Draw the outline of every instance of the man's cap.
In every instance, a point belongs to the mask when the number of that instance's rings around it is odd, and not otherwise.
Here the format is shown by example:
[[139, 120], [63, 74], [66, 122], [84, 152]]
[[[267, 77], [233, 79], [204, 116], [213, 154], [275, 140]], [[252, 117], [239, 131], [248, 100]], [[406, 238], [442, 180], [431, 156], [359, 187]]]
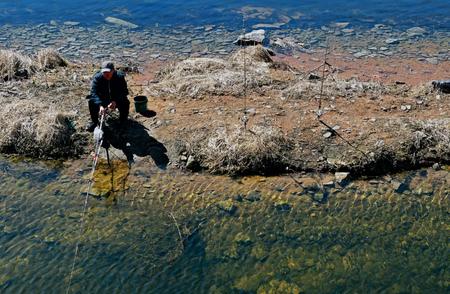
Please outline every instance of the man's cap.
[[110, 72], [114, 70], [114, 66], [113, 62], [109, 61], [104, 61], [102, 64], [101, 68], [101, 72], [103, 73], [106, 72]]

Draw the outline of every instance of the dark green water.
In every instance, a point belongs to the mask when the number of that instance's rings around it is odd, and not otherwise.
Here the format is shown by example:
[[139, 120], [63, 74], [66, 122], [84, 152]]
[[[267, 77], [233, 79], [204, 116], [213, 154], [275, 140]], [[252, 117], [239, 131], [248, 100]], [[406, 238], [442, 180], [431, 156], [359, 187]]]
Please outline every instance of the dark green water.
[[[71, 293], [362, 293], [449, 293], [449, 173], [445, 170], [439, 171], [425, 170], [393, 175], [394, 180], [403, 181], [405, 188], [402, 193], [397, 193], [387, 179], [354, 182], [342, 189], [329, 187], [323, 190], [319, 186], [304, 190], [297, 187], [289, 177], [231, 179], [204, 175], [184, 175], [173, 172], [145, 172], [133, 168], [127, 182], [128, 190], [115, 192], [116, 204], [104, 198], [90, 197], [83, 234], [79, 240], [80, 221], [84, 197], [80, 192], [85, 188], [88, 166], [83, 163], [73, 163], [84, 169], [2, 160], [0, 164], [0, 247], [0, 292], [5, 293], [64, 293], [67, 289], [76, 242], [80, 240], [80, 249], [70, 289]], [[324, 192], [328, 199], [320, 203], [312, 199], [322, 199]], [[320, 182], [318, 177], [309, 177]]]

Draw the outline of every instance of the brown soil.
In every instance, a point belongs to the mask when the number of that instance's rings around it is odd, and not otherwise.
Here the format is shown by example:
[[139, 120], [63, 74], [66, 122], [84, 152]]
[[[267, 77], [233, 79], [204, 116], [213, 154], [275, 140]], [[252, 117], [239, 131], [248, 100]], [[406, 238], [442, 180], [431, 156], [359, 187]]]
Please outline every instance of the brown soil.
[[[360, 59], [344, 54], [334, 54], [327, 57], [328, 62], [337, 72], [337, 76], [343, 79], [356, 78], [362, 81], [372, 81], [384, 83], [391, 83], [402, 82], [413, 86], [426, 83], [432, 80], [448, 79], [450, 76], [450, 61], [442, 62], [436, 65], [414, 59], [403, 59], [387, 57], [385, 58], [372, 58]], [[324, 54], [301, 54], [295, 57], [289, 56], [284, 56], [276, 57], [276, 60], [280, 60], [284, 61], [298, 69], [307, 72], [316, 68], [322, 64], [324, 59]]]

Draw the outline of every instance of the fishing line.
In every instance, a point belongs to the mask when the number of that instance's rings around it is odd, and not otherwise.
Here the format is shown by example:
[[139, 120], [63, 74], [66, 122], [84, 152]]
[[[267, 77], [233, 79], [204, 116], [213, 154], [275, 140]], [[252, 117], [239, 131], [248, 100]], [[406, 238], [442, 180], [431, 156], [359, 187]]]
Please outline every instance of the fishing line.
[[[77, 241], [75, 248], [74, 256], [71, 268], [68, 284], [66, 291], [66, 294], [70, 293], [71, 283], [72, 279], [77, 257], [78, 257], [80, 241], [84, 230], [85, 220], [85, 216], [88, 204], [88, 200], [90, 193], [94, 180], [94, 174], [97, 166], [99, 155], [103, 142], [103, 135], [96, 143], [95, 152], [93, 160], [93, 165], [91, 171], [91, 175], [89, 181], [88, 189], [85, 196], [84, 203], [80, 225], [79, 235]], [[100, 130], [102, 131], [104, 120], [105, 114], [104, 112], [101, 116], [100, 126]]]

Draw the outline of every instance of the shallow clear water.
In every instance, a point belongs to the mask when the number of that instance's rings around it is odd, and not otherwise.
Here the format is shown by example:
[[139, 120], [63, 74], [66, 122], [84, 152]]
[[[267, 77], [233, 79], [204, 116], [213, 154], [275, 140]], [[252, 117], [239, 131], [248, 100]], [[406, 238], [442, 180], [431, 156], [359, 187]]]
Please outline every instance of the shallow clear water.
[[[371, 27], [375, 23], [383, 23], [396, 26], [400, 29], [416, 26], [422, 26], [430, 30], [439, 30], [448, 31], [450, 27], [450, 5], [448, 1], [442, 0], [431, 1], [411, 0], [390, 1], [386, 0], [352, 1], [337, 0], [333, 1], [314, 1], [310, 0], [302, 1], [236, 1], [215, 1], [211, 0], [191, 1], [174, 0], [170, 1], [155, 0], [129, 1], [94, 1], [90, 0], [70, 1], [46, 0], [37, 1], [33, 0], [23, 0], [21, 1], [0, 1], [0, 24], [28, 24], [47, 23], [51, 20], [64, 21], [78, 21], [85, 25], [89, 25], [103, 23], [106, 16], [112, 16], [122, 18], [142, 26], [153, 26], [157, 23], [163, 25], [194, 25], [217, 24], [224, 25], [232, 29], [240, 28], [242, 24], [240, 11], [245, 11], [248, 18], [248, 24], [286, 21], [286, 15], [290, 18], [290, 27], [318, 27], [338, 21], [350, 22], [354, 25], [366, 27]], [[244, 6], [251, 8], [242, 10]], [[265, 9], [251, 9], [256, 7]]]
[[[323, 188], [315, 183], [328, 180], [317, 175], [302, 176], [310, 188], [300, 189], [290, 177], [249, 177], [234, 179], [204, 175], [188, 175], [135, 167], [129, 173], [125, 163], [114, 162], [115, 174], [111, 185], [111, 174], [106, 164], [100, 163], [93, 192], [110, 197], [90, 197], [81, 238], [79, 233], [83, 202], [89, 165], [82, 162], [75, 162], [61, 166], [50, 164], [2, 160], [0, 166], [0, 216], [0, 288], [3, 293], [60, 293], [67, 290], [76, 242], [81, 242], [70, 289], [70, 293], [299, 293], [356, 293], [368, 292], [409, 293], [446, 293], [449, 286], [448, 273], [449, 171], [420, 170], [391, 176], [405, 185], [402, 193], [395, 192], [388, 178], [352, 182], [343, 189], [336, 187]], [[108, 193], [113, 185], [115, 193]]]

